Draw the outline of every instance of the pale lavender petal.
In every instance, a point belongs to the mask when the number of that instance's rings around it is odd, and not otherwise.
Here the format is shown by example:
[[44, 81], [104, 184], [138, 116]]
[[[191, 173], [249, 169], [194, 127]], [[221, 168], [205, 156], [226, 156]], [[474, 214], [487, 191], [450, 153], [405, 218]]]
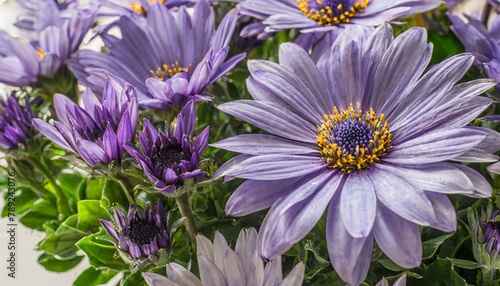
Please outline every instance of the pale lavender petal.
[[326, 227], [327, 244], [330, 260], [335, 270], [342, 279], [353, 285], [358, 285], [363, 281], [367, 274], [371, 260], [373, 243], [373, 237], [371, 233], [368, 237], [360, 238], [355, 238], [351, 236], [345, 227], [340, 210], [340, 195], [336, 194], [332, 200], [328, 208]]
[[378, 200], [386, 207], [405, 219], [417, 224], [428, 226], [432, 224], [437, 220], [431, 203], [423, 190], [417, 188], [409, 183], [406, 179], [395, 174], [389, 169], [385, 169], [376, 164], [368, 174], [373, 184]]
[[192, 273], [182, 266], [176, 263], [169, 263], [166, 268], [168, 279], [175, 283], [179, 285], [194, 286], [202, 286], [201, 281], [193, 274]]
[[345, 226], [350, 235], [357, 238], [367, 237], [371, 232], [375, 217], [377, 206], [377, 200], [373, 186], [370, 180], [363, 174], [354, 173], [354, 174], [349, 175], [342, 189], [340, 200], [340, 212]]
[[452, 232], [456, 231], [457, 224], [456, 213], [454, 207], [446, 195], [437, 193], [430, 192], [426, 192], [427, 197], [431, 201], [434, 211], [436, 215], [436, 222], [431, 224], [430, 226], [445, 232]]
[[295, 286], [302, 285], [304, 277], [305, 266], [303, 262], [299, 262], [292, 270], [282, 281], [279, 285], [280, 286]]
[[[143, 272], [141, 273], [146, 282], [149, 286], [181, 286], [181, 285], [171, 282], [170, 280], [163, 276], [155, 273], [147, 272]], [[188, 286], [188, 284], [185, 285]]]
[[259, 253], [265, 258], [272, 259], [288, 250], [294, 244], [304, 237], [315, 225], [322, 215], [332, 197], [342, 183], [343, 179], [343, 175], [328, 171], [326, 172], [319, 172], [313, 175], [306, 176], [297, 182], [295, 190], [291, 191], [289, 195], [275, 202], [263, 222], [259, 233], [258, 242]]
[[377, 214], [373, 230], [374, 237], [382, 251], [393, 261], [400, 266], [407, 268], [412, 268], [417, 267], [421, 264], [422, 254], [422, 247], [419, 226], [402, 218], [381, 204], [379, 204], [378, 206]]

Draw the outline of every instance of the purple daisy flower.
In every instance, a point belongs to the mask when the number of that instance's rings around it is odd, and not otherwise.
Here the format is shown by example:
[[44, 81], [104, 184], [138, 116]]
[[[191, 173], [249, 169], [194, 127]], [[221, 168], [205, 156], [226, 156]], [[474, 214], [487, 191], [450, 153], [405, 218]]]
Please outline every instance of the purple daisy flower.
[[0, 97], [0, 147], [3, 149], [13, 149], [17, 148], [19, 144], [24, 144], [28, 138], [32, 138], [34, 134], [34, 129], [31, 121], [34, 116], [30, 106], [28, 96], [25, 97], [25, 106], [20, 106], [19, 99], [13, 91], [10, 96], [5, 100]]
[[97, 10], [95, 6], [83, 7], [66, 10], [64, 16], [61, 15], [54, 1], [41, 1], [38, 6], [40, 10], [38, 12], [45, 16], [38, 21], [28, 23], [27, 19], [22, 26], [28, 29], [35, 30], [35, 35], [29, 38], [35, 38], [31, 42], [25, 39], [12, 37], [2, 30], [0, 30], [0, 82], [14, 86], [26, 86], [37, 82], [39, 76], [42, 77], [52, 78], [57, 72], [66, 66], [66, 61], [79, 47], [84, 37], [90, 28], [94, 20]]
[[94, 166], [99, 163], [107, 164], [114, 160], [120, 162], [124, 152], [123, 145], [133, 141], [138, 123], [138, 106], [134, 88], [117, 79], [111, 78], [106, 82], [102, 103], [98, 99], [90, 89], [85, 90], [82, 95], [84, 107], [79, 107], [64, 95], [54, 94], [54, 104], [57, 117], [60, 121], [55, 121], [53, 126], [40, 119], [33, 119], [34, 125], [40, 132], [62, 148], [80, 155], [89, 165]]
[[491, 20], [491, 25], [487, 28], [483, 22], [482, 18], [472, 15], [457, 15], [449, 14], [449, 18], [452, 23], [451, 29], [463, 44], [467, 52], [473, 53], [476, 57], [475, 65], [482, 69], [488, 77], [500, 82], [500, 17], [496, 16]]
[[301, 29], [302, 33], [315, 32], [322, 32], [332, 30], [338, 27], [345, 27], [351, 25], [377, 26], [400, 17], [406, 16], [430, 10], [439, 6], [443, 2], [434, 0], [424, 0], [420, 1], [410, 0], [398, 0], [394, 1], [378, 0], [274, 0], [270, 1], [266, 0], [242, 0], [237, 6], [241, 14], [254, 17], [263, 21], [263, 23], [253, 24], [242, 31], [242, 35], [246, 36], [267, 32], [295, 28]]
[[189, 14], [184, 6], [177, 9], [168, 10], [165, 6], [158, 3], [151, 5], [145, 18], [141, 21], [122, 16], [116, 23], [120, 28], [122, 36], [120, 39], [107, 33], [112, 24], [100, 34], [110, 54], [86, 50], [79, 51], [70, 62], [70, 68], [83, 83], [97, 90], [102, 89], [106, 71], [122, 78], [137, 88], [139, 105], [154, 108], [165, 109], [184, 104], [191, 99], [204, 100], [211, 98], [204, 90], [215, 81], [233, 68], [240, 61], [245, 57], [243, 53], [225, 61], [229, 49], [228, 45], [235, 28], [238, 15], [235, 10], [227, 13], [216, 31], [214, 27], [214, 12], [207, 0], [199, 0], [193, 8], [193, 15]]
[[202, 235], [196, 235], [198, 261], [201, 279], [198, 278], [188, 270], [176, 263], [171, 263], [166, 266], [167, 277], [153, 273], [141, 273], [149, 285], [191, 285], [195, 286], [222, 285], [246, 285], [259, 286], [263, 285], [278, 286], [295, 286], [302, 285], [305, 267], [302, 262], [296, 265], [290, 273], [283, 280], [282, 275], [281, 257], [277, 257], [264, 264], [257, 252], [257, 231], [253, 228], [241, 230], [236, 243], [235, 250], [231, 249], [223, 235], [218, 232], [215, 233], [214, 243]]
[[118, 209], [113, 209], [114, 219], [114, 223], [100, 219], [100, 221], [106, 232], [118, 242], [119, 249], [130, 254], [133, 259], [148, 258], [151, 256], [157, 256], [159, 251], [170, 247], [170, 238], [165, 219], [165, 211], [161, 201], [157, 201], [153, 210], [148, 205], [143, 212], [139, 212], [132, 206], [130, 206], [127, 217]]
[[500, 149], [498, 133], [490, 129], [465, 126], [491, 104], [491, 99], [476, 96], [495, 85], [494, 81], [482, 79], [454, 86], [472, 64], [473, 56], [469, 54], [456, 55], [437, 65], [424, 74], [432, 53], [432, 45], [427, 43], [426, 29], [412, 28], [395, 39], [390, 25], [381, 25], [366, 41], [361, 27], [355, 26], [346, 29], [316, 66], [302, 47], [292, 44], [281, 44], [278, 64], [267, 61], [252, 61], [248, 64], [251, 75], [246, 85], [255, 100], [241, 100], [220, 105], [218, 109], [263, 129], [273, 135], [258, 134], [240, 135], [217, 142], [214, 147], [242, 153], [219, 168], [214, 177], [239, 178], [247, 179], [232, 195], [226, 205], [226, 214], [234, 216], [242, 216], [271, 207], [259, 231], [258, 243], [259, 253], [266, 258], [272, 258], [283, 253], [307, 234], [327, 210], [327, 243], [331, 262], [341, 278], [350, 284], [357, 285], [363, 281], [369, 268], [374, 239], [385, 254], [398, 265], [407, 268], [417, 267], [421, 264], [422, 250], [419, 225], [428, 226], [444, 231], [454, 231], [456, 227], [455, 209], [445, 194], [458, 193], [475, 197], [489, 197], [493, 190], [480, 173], [453, 161], [478, 162], [496, 161], [498, 157], [490, 153]]
[[205, 128], [197, 137], [193, 143], [193, 136], [196, 118], [196, 114], [194, 101], [190, 101], [181, 111], [172, 125], [168, 127], [166, 133], [156, 128], [145, 118], [143, 128], [138, 135], [141, 149], [124, 145], [125, 150], [133, 157], [134, 157], [156, 190], [160, 191], [166, 194], [172, 194], [176, 188], [182, 186], [186, 180], [193, 178], [196, 182], [207, 176], [206, 173], [196, 168], [199, 162], [208, 141], [209, 127]]

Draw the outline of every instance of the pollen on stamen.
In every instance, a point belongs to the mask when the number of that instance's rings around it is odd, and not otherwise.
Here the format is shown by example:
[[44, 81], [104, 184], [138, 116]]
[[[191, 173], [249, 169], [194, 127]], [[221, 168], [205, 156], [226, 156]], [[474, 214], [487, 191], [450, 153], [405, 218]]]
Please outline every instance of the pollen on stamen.
[[363, 12], [370, 2], [370, 0], [358, 0], [353, 4], [349, 6], [349, 1], [335, 0], [296, 0], [300, 11], [307, 17], [315, 21], [320, 25], [331, 26], [343, 23], [349, 23], [354, 16], [358, 13]]
[[161, 81], [161, 80], [172, 77], [177, 74], [183, 72], [188, 72], [192, 69], [192, 65], [191, 63], [188, 67], [184, 67], [180, 66], [179, 62], [177, 61], [173, 64], [169, 65], [165, 64], [161, 67], [159, 67], [155, 70], [150, 70], [152, 77], [154, 77]]
[[39, 47], [36, 50], [36, 52], [41, 61], [43, 61], [45, 57], [45, 54], [43, 50]]
[[318, 133], [316, 139], [320, 151], [320, 155], [331, 169], [339, 169], [346, 173], [356, 172], [367, 168], [371, 165], [380, 161], [390, 148], [392, 140], [392, 135], [388, 128], [388, 123], [384, 119], [384, 114], [378, 116], [371, 107], [369, 111], [363, 112], [360, 108], [360, 104], [358, 101], [356, 110], [352, 103], [346, 110], [342, 109], [339, 111], [337, 107], [333, 107], [333, 114], [324, 114], [324, 119], [318, 127]]

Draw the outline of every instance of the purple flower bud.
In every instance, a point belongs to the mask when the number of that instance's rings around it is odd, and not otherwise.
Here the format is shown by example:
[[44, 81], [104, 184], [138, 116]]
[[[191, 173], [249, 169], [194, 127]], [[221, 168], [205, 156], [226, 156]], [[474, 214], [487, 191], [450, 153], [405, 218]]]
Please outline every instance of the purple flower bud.
[[25, 97], [25, 106], [20, 106], [19, 99], [14, 92], [5, 100], [0, 98], [0, 147], [4, 149], [13, 149], [17, 148], [19, 144], [24, 144], [28, 138], [32, 137], [34, 133], [33, 125], [31, 121], [34, 116], [30, 106], [28, 97]]

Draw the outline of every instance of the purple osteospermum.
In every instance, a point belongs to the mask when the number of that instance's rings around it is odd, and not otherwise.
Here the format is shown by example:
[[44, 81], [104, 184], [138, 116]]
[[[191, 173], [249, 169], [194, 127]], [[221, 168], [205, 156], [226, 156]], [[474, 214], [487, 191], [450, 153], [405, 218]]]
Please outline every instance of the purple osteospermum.
[[122, 37], [119, 39], [107, 33], [107, 28], [100, 34], [110, 54], [86, 50], [80, 50], [70, 62], [70, 67], [80, 80], [87, 85], [97, 89], [102, 88], [103, 79], [106, 71], [122, 78], [137, 88], [139, 104], [147, 107], [165, 109], [184, 104], [191, 99], [204, 100], [211, 97], [203, 91], [212, 83], [230, 70], [240, 61], [244, 58], [244, 54], [238, 55], [224, 62], [228, 52], [228, 45], [233, 34], [238, 16], [235, 10], [227, 13], [216, 31], [214, 27], [214, 12], [207, 0], [201, 0], [196, 3], [192, 16], [187, 12], [186, 7], [168, 10], [165, 6], [158, 3], [153, 4], [150, 8], [145, 19], [133, 20], [127, 17], [121, 17], [117, 24], [121, 30]]
[[454, 231], [456, 227], [455, 209], [445, 194], [458, 193], [476, 197], [489, 197], [493, 191], [481, 174], [465, 166], [449, 161], [490, 162], [498, 159], [491, 153], [500, 149], [497, 131], [465, 126], [490, 105], [492, 100], [477, 96], [494, 85], [494, 81], [482, 79], [454, 86], [470, 67], [474, 58], [469, 53], [452, 57], [423, 74], [432, 54], [432, 45], [427, 43], [426, 29], [412, 28], [394, 40], [390, 25], [382, 25], [366, 41], [360, 27], [354, 26], [345, 30], [316, 66], [303, 49], [293, 44], [281, 44], [278, 64], [267, 61], [251, 61], [248, 66], [251, 73], [246, 85], [255, 100], [242, 100], [219, 105], [221, 110], [267, 131], [273, 135], [254, 134], [237, 136], [220, 141], [212, 146], [241, 153], [220, 168], [213, 177], [240, 178], [248, 179], [232, 195], [226, 206], [226, 214], [234, 216], [242, 216], [271, 207], [260, 229], [258, 243], [261, 256], [272, 258], [285, 252], [309, 232], [327, 209], [327, 243], [332, 264], [342, 279], [356, 286], [365, 278], [370, 263], [374, 239], [385, 254], [400, 266], [410, 268], [420, 266], [422, 253], [419, 225], [428, 226], [444, 231]]
[[201, 280], [188, 270], [176, 263], [171, 263], [167, 265], [167, 277], [162, 276], [154, 273], [141, 273], [149, 285], [181, 285], [186, 286], [231, 285], [246, 285], [259, 286], [263, 285], [276, 286], [297, 286], [302, 285], [304, 274], [304, 264], [300, 261], [288, 275], [288, 276], [282, 279], [281, 257], [277, 257], [266, 263], [264, 268], [264, 263], [257, 253], [257, 232], [254, 228], [244, 229], [240, 232], [234, 251], [229, 247], [223, 235], [216, 231], [213, 244], [209, 239], [201, 235], [196, 235], [198, 260]]
[[190, 101], [180, 112], [172, 126], [169, 126], [166, 133], [156, 128], [145, 118], [143, 129], [139, 134], [140, 150], [134, 147], [124, 146], [127, 152], [135, 158], [146, 175], [157, 190], [167, 194], [172, 194], [176, 188], [183, 185], [185, 181], [192, 178], [198, 180], [206, 176], [206, 173], [196, 168], [208, 141], [209, 127], [203, 130], [193, 142], [193, 134], [195, 126], [196, 114], [194, 101]]
[[116, 240], [121, 250], [130, 254], [132, 258], [137, 259], [142, 257], [147, 258], [152, 255], [157, 255], [160, 249], [167, 249], [170, 245], [170, 237], [166, 227], [164, 208], [161, 201], [157, 201], [153, 210], [149, 206], [140, 214], [134, 207], [130, 206], [127, 217], [118, 210], [114, 208], [114, 222], [115, 226], [109, 221], [99, 219], [106, 232]]
[[[332, 30], [338, 27], [345, 27], [352, 24], [370, 26], [376, 26], [388, 21], [401, 17], [434, 9], [442, 3], [441, 1], [429, 0], [418, 1], [410, 0], [398, 0], [394, 1], [380, 0], [270, 0], [242, 0], [237, 7], [243, 15], [248, 15], [263, 20], [263, 24], [267, 26], [266, 31], [279, 31], [285, 29], [297, 28], [304, 32], [316, 32]], [[258, 30], [257, 24], [249, 27], [254, 32], [242, 31], [245, 36], [262, 32], [262, 29]]]
[[100, 163], [107, 164], [113, 160], [120, 161], [124, 151], [123, 146], [134, 139], [138, 121], [138, 107], [135, 90], [117, 79], [110, 78], [106, 83], [101, 103], [89, 88], [82, 95], [84, 107], [79, 107], [64, 95], [54, 94], [54, 102], [57, 118], [61, 121], [56, 121], [53, 126], [39, 119], [33, 119], [33, 123], [38, 130], [62, 148], [76, 153], [83, 157], [89, 165], [94, 166]]
[[489, 29], [485, 27], [482, 21], [475, 18], [469, 15], [465, 15], [465, 17], [450, 14], [449, 17], [452, 23], [451, 28], [460, 40], [464, 46], [466, 51], [472, 53], [476, 56], [475, 64], [484, 70], [485, 74], [489, 77], [498, 81], [500, 81], [500, 17], [496, 16], [491, 22]]
[[34, 39], [30, 42], [25, 39], [11, 37], [4, 31], [0, 30], [0, 82], [14, 86], [24, 86], [37, 82], [39, 76], [51, 78], [60, 70], [66, 66], [66, 61], [79, 47], [83, 39], [93, 22], [96, 12], [96, 7], [92, 6], [86, 7], [80, 7], [65, 11], [64, 17], [60, 15], [58, 10], [54, 1], [41, 1], [39, 6], [40, 12], [44, 17], [37, 22], [29, 24], [24, 23], [25, 27], [35, 31]]
[[25, 98], [25, 105], [24, 107], [19, 104], [19, 100], [16, 96], [14, 91], [6, 100], [0, 98], [0, 147], [3, 149], [12, 149], [17, 148], [19, 144], [25, 143], [28, 138], [32, 137], [34, 133], [34, 129], [31, 121], [34, 116], [29, 104], [29, 100], [27, 96]]

